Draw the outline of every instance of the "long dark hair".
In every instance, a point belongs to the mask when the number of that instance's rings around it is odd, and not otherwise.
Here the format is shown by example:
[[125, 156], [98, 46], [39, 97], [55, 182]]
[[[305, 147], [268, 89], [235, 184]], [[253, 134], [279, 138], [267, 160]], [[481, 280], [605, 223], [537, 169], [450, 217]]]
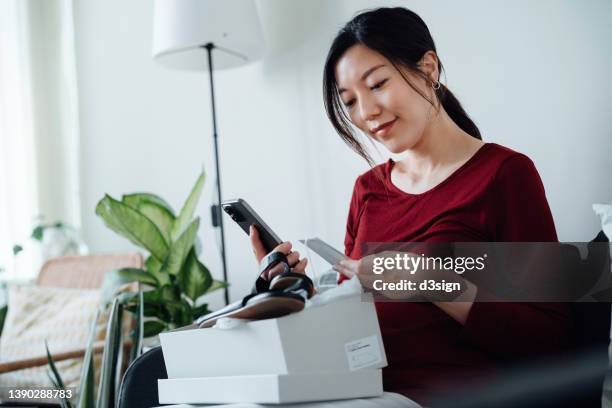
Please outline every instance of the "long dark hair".
[[[328, 53], [324, 69], [323, 86], [325, 109], [332, 124], [343, 140], [371, 165], [375, 163], [353, 133], [350, 122], [340, 98], [335, 76], [335, 66], [343, 54], [353, 45], [362, 44], [386, 57], [400, 73], [410, 86], [433, 105], [441, 104], [452, 120], [464, 131], [477, 139], [481, 139], [480, 131], [464, 110], [460, 103], [447, 87], [443, 84], [434, 92], [438, 101], [433, 101], [409, 81], [399, 68], [405, 68], [431, 82], [417, 65], [425, 53], [430, 50], [436, 52], [435, 44], [427, 26], [417, 14], [405, 8], [398, 7], [394, 8], [380, 8], [358, 14], [341, 29], [334, 40]], [[438, 70], [441, 74], [444, 68], [438, 57]]]

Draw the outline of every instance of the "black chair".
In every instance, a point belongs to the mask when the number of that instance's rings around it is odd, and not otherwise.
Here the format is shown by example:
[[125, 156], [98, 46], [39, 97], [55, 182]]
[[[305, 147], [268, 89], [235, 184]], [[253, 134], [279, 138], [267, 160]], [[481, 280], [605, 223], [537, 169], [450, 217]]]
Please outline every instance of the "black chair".
[[[611, 304], [606, 302], [577, 302], [571, 304], [574, 327], [574, 340], [578, 354], [589, 355], [592, 360], [591, 373], [601, 373], [584, 384], [579, 395], [583, 402], [583, 407], [600, 407], [605, 373], [609, 366], [608, 347], [610, 340], [611, 312]], [[608, 237], [601, 231], [591, 242], [588, 247], [588, 257], [582, 262], [584, 270], [595, 271], [605, 271], [609, 280], [611, 271], [610, 249], [608, 245], [597, 245], [597, 243], [609, 243]]]
[[118, 408], [149, 408], [159, 406], [157, 380], [168, 378], [161, 347], [160, 345], [144, 353], [135, 360], [128, 368], [124, 376], [120, 390], [118, 400]]

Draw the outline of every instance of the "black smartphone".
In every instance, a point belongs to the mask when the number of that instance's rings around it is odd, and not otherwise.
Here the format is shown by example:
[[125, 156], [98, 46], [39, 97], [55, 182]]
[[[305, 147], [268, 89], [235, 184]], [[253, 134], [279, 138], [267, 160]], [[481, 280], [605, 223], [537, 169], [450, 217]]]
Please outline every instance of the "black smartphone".
[[255, 225], [259, 233], [260, 238], [268, 254], [271, 251], [282, 242], [281, 240], [274, 232], [250, 206], [244, 199], [238, 199], [226, 200], [221, 203], [223, 210], [248, 234], [251, 225]]

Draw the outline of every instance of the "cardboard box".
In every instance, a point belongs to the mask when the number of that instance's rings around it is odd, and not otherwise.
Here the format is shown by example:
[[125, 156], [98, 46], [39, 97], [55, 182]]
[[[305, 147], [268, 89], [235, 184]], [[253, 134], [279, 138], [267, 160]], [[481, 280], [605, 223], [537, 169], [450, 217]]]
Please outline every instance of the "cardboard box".
[[355, 371], [363, 368], [376, 369], [385, 367], [387, 363], [374, 304], [371, 299], [364, 299], [361, 294], [337, 300], [322, 306], [314, 307], [280, 318], [249, 322], [239, 327], [227, 330], [212, 328], [169, 332], [160, 334], [160, 338], [169, 379], [259, 375], [277, 375], [307, 373], [338, 373]]
[[317, 373], [303, 374], [239, 376], [179, 379], [158, 380], [159, 396], [160, 404], [238, 403], [242, 402], [259, 403], [286, 403], [319, 401], [380, 396], [383, 392], [381, 370], [366, 369], [352, 372], [332, 373]]

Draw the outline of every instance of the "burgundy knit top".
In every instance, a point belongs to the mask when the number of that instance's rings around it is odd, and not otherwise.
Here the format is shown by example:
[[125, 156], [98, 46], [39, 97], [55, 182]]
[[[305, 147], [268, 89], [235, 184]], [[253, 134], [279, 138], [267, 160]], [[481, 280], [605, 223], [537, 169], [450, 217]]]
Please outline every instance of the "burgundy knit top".
[[[527, 156], [493, 143], [486, 143], [463, 165], [440, 184], [421, 194], [409, 194], [397, 188], [391, 181], [392, 159], [359, 176], [355, 184], [348, 217], [345, 244], [346, 255], [359, 260], [361, 243], [369, 242], [522, 242], [546, 242], [557, 241], [556, 231], [540, 177], [533, 163]], [[423, 404], [468, 382], [488, 377], [496, 372], [505, 362], [557, 352], [568, 345], [570, 323], [568, 306], [562, 304], [538, 303], [488, 303], [475, 301], [463, 326], [432, 303], [377, 302], [376, 306], [389, 366], [383, 370], [384, 390], [401, 393]]]

